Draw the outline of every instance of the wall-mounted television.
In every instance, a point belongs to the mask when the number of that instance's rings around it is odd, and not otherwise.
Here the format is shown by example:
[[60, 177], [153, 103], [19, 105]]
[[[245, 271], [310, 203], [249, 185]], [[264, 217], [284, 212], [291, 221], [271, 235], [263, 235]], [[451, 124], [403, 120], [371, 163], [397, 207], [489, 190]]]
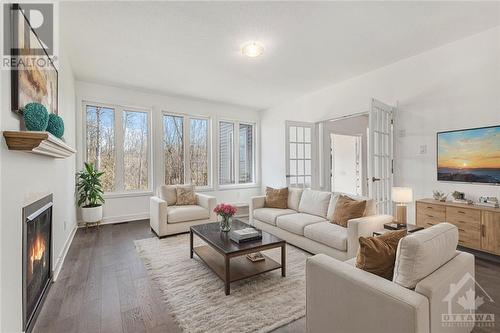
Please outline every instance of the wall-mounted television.
[[500, 184], [500, 125], [494, 126], [461, 130], [456, 130], [437, 133], [437, 177], [438, 181], [446, 181], [476, 183], [496, 184]]

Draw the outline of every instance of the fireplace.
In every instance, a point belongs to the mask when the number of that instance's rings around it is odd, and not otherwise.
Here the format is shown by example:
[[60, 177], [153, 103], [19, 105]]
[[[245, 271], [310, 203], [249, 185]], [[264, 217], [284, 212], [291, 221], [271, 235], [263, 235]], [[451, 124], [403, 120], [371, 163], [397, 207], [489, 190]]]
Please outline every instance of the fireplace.
[[37, 316], [40, 310], [52, 279], [52, 195], [49, 195], [23, 208], [23, 277], [22, 281], [23, 285], [23, 328], [25, 332], [30, 332], [34, 325]]

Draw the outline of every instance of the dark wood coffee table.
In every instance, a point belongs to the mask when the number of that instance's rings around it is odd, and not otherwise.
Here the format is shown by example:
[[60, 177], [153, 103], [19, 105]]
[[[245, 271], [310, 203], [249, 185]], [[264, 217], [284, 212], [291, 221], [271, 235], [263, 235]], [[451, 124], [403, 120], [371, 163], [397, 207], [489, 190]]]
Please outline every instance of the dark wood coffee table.
[[[262, 240], [245, 242], [239, 244], [229, 239], [229, 232], [220, 232], [219, 223], [215, 222], [190, 227], [190, 257], [193, 258], [193, 252], [225, 282], [225, 294], [230, 295], [230, 283], [281, 268], [282, 277], [286, 277], [286, 242], [266, 232], [262, 231]], [[246, 254], [271, 249], [281, 247], [281, 263], [279, 263], [264, 254], [265, 260], [256, 262], [253, 262], [246, 258]], [[231, 230], [237, 230], [249, 227], [249, 225], [238, 220], [233, 220]], [[208, 244], [206, 245], [193, 247], [193, 235], [196, 235]]]

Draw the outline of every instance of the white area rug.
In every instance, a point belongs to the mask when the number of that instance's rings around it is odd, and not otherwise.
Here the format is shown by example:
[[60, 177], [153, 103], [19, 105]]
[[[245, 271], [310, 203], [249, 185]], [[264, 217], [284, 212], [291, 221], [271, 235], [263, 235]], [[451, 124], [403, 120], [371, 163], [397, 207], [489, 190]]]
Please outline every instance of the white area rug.
[[[158, 287], [179, 325], [186, 332], [232, 332], [268, 332], [302, 317], [305, 316], [305, 262], [308, 254], [287, 244], [286, 278], [281, 278], [281, 271], [277, 270], [231, 284], [231, 295], [225, 296], [223, 283], [195, 254], [194, 259], [189, 259], [189, 234], [161, 239], [153, 238], [135, 241], [136, 248], [154, 282]], [[280, 248], [263, 252], [280, 262]], [[195, 237], [195, 246], [202, 242]]]

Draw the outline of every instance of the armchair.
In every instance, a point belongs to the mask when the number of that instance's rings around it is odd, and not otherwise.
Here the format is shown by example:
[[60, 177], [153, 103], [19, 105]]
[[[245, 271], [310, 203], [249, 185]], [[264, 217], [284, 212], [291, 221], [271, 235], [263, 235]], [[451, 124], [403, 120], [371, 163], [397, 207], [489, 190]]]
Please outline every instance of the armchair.
[[[216, 204], [216, 199], [215, 197], [199, 193], [196, 193], [196, 205], [176, 205], [174, 200], [175, 198], [175, 186], [161, 185], [156, 196], [150, 198], [150, 225], [153, 232], [160, 238], [166, 236], [190, 231], [189, 230], [190, 226], [217, 221], [217, 217], [213, 210]], [[169, 206], [169, 202], [174, 203]]]

